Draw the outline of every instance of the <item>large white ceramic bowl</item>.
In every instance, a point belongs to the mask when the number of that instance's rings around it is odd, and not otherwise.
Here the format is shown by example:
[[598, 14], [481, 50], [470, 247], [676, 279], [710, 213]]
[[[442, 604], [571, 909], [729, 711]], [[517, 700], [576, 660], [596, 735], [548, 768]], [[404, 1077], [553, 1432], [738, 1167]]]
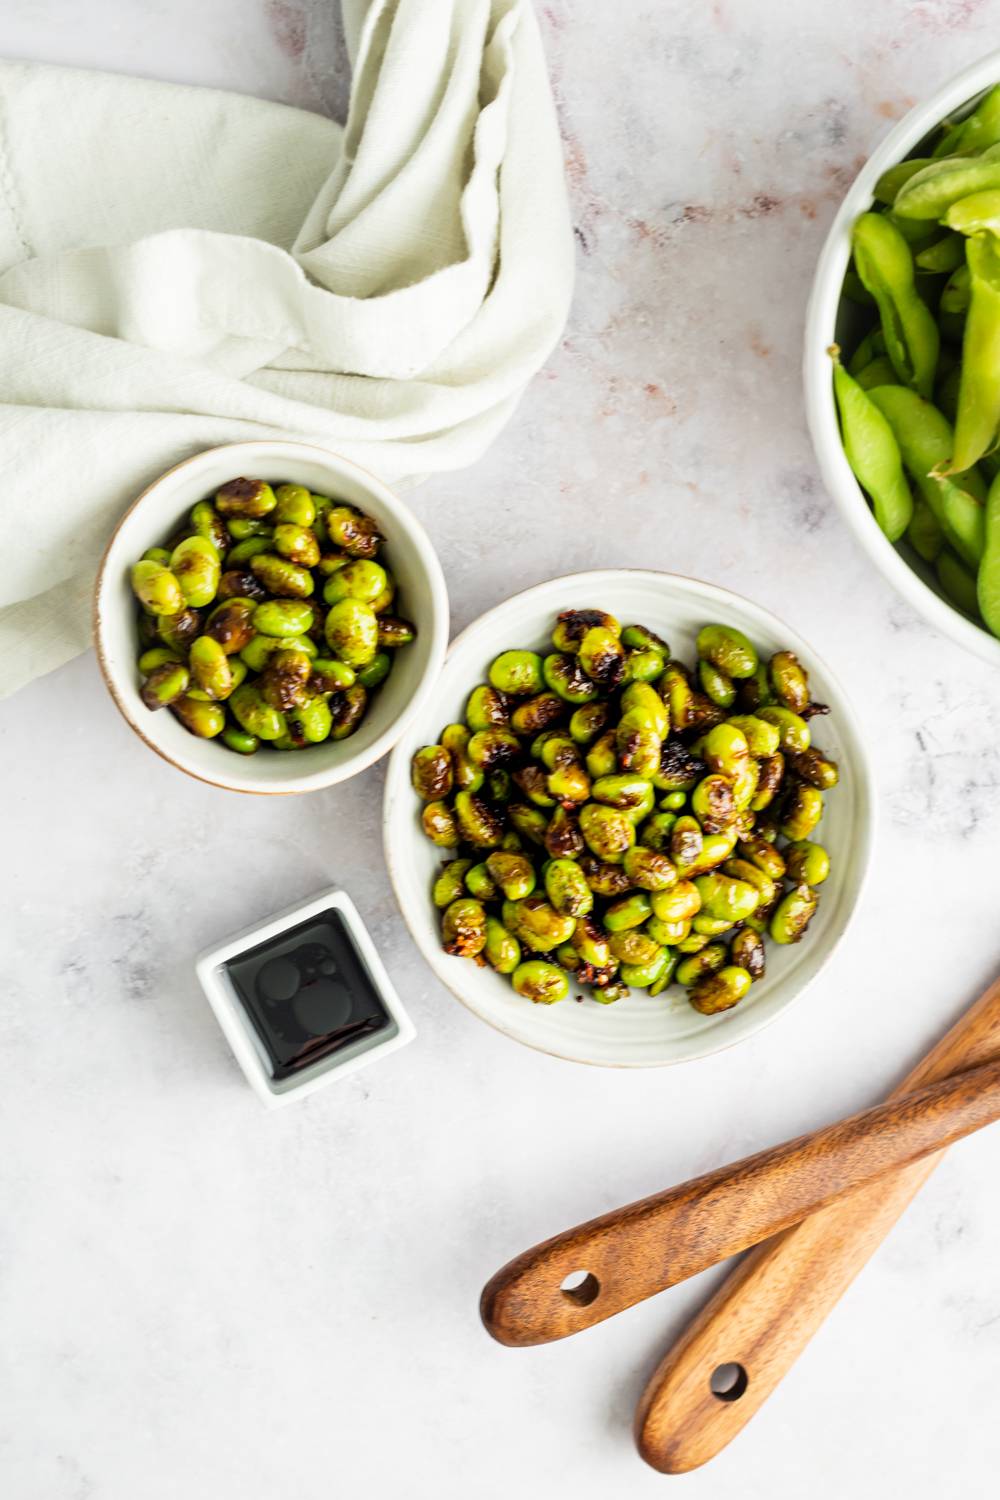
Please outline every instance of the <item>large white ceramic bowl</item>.
[[856, 218], [871, 207], [875, 182], [888, 167], [915, 153], [918, 146], [945, 118], [958, 119], [970, 111], [982, 93], [1000, 79], [1000, 54], [997, 50], [946, 83], [935, 95], [909, 112], [886, 137], [857, 176], [835, 217], [819, 259], [806, 316], [804, 371], [806, 412], [819, 466], [826, 485], [867, 554], [894, 587], [939, 630], [995, 666], [1000, 666], [1000, 640], [956, 609], [942, 594], [933, 572], [905, 540], [894, 546], [882, 533], [844, 455], [832, 389], [831, 363], [826, 349], [835, 341], [850, 349], [856, 343], [860, 310], [841, 300], [841, 288], [851, 252], [851, 229]]
[[[869, 768], [855, 717], [839, 684], [808, 644], [766, 610], [724, 589], [675, 575], [639, 570], [600, 570], [559, 578], [516, 595], [485, 614], [456, 639], [433, 691], [398, 743], [388, 765], [383, 822], [385, 854], [399, 903], [417, 944], [439, 979], [475, 1014], [515, 1040], [568, 1060], [611, 1066], [660, 1066], [707, 1055], [756, 1032], [788, 1005], [819, 972], [844, 933], [862, 889], [872, 842], [873, 803]], [[831, 854], [832, 873], [823, 887], [818, 912], [801, 944], [783, 950], [769, 943], [767, 974], [736, 1009], [710, 1018], [695, 1012], [677, 985], [656, 999], [640, 992], [607, 1007], [589, 999], [546, 1007], [518, 997], [507, 978], [441, 951], [439, 917], [429, 893], [443, 853], [425, 838], [420, 823], [421, 805], [410, 784], [410, 759], [417, 748], [437, 741], [445, 724], [461, 719], [469, 690], [484, 680], [492, 658], [509, 647], [546, 648], [557, 613], [565, 608], [601, 607], [625, 623], [644, 623], [665, 638], [679, 659], [694, 661], [694, 638], [702, 624], [718, 620], [741, 628], [765, 655], [783, 647], [794, 650], [809, 670], [813, 697], [830, 705], [831, 716], [817, 721], [817, 741], [841, 763], [841, 783], [829, 796], [819, 836]]]
[[[384, 755], [424, 705], [445, 656], [449, 627], [447, 590], [439, 561], [423, 528], [410, 511], [384, 484], [352, 463], [321, 448], [292, 441], [252, 441], [208, 450], [170, 469], [139, 496], [116, 527], [101, 564], [95, 589], [94, 628], [99, 664], [113, 699], [129, 724], [150, 748], [187, 774], [229, 790], [259, 794], [303, 793], [332, 785], [353, 776]], [[263, 746], [254, 756], [242, 757], [216, 742], [192, 737], [169, 711], [150, 712], [141, 701], [135, 600], [129, 584], [129, 569], [147, 548], [162, 544], [197, 500], [211, 496], [225, 481], [237, 476], [298, 483], [351, 503], [373, 516], [385, 538], [385, 558], [398, 583], [398, 611], [417, 625], [416, 641], [397, 652], [392, 672], [375, 695], [358, 731], [350, 737], [283, 754]]]

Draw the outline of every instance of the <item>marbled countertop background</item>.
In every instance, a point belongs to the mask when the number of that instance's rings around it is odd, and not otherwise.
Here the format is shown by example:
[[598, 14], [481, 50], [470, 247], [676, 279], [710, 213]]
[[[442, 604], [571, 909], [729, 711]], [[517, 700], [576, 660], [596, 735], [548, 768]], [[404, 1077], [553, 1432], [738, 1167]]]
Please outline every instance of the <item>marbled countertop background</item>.
[[[868, 897], [847, 942], [802, 1003], [741, 1048], [677, 1070], [634, 1075], [573, 1067], [521, 1049], [479, 1024], [434, 981], [415, 951], [388, 890], [380, 850], [380, 770], [306, 801], [244, 803], [187, 780], [148, 754], [115, 713], [88, 655], [0, 707], [3, 1001], [0, 1177], [0, 1489], [9, 1500], [276, 1500], [651, 1496], [668, 1485], [635, 1458], [629, 1433], [633, 1403], [659, 1355], [718, 1277], [714, 1272], [571, 1342], [517, 1353], [491, 1343], [476, 1320], [480, 1284], [508, 1256], [554, 1230], [877, 1099], [993, 976], [999, 961], [1000, 693], [984, 667], [927, 628], [866, 563], [821, 488], [805, 428], [798, 372], [804, 305], [816, 256], [839, 197], [862, 159], [908, 105], [1000, 41], [1000, 0], [774, 0], [616, 4], [551, 0], [541, 12], [564, 133], [579, 248], [578, 294], [564, 341], [499, 442], [476, 468], [429, 484], [414, 498], [447, 567], [456, 629], [518, 587], [592, 564], [647, 564], [705, 577], [750, 594], [800, 627], [852, 689], [875, 752], [882, 824]], [[690, 1497], [840, 1500], [892, 1490], [922, 1497], [988, 1494], [999, 1467], [1000, 1227], [997, 1135], [958, 1146], [747, 1433], [709, 1468], [678, 1483]], [[194, 980], [191, 957], [205, 945], [332, 881], [351, 889], [420, 1031], [408, 1051], [293, 1108], [266, 1116], [244, 1084]], [[247, 90], [342, 113], [348, 86], [333, 0], [4, 0], [0, 52]]]

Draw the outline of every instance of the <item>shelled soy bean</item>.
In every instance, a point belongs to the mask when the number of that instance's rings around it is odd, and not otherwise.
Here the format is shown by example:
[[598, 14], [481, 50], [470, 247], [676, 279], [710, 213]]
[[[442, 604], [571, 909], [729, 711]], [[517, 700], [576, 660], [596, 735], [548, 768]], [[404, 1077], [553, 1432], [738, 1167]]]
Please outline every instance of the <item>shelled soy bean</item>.
[[737, 1005], [765, 971], [767, 937], [780, 946], [799, 941], [807, 930], [831, 862], [813, 836], [823, 814], [823, 793], [838, 783], [837, 765], [811, 743], [811, 720], [827, 708], [811, 701], [807, 672], [792, 651], [779, 651], [765, 663], [741, 631], [714, 623], [699, 631], [694, 669], [672, 658], [667, 643], [643, 625], [625, 626], [597, 608], [560, 613], [548, 655], [529, 649], [504, 650], [467, 699], [464, 718], [412, 757], [412, 785], [423, 800], [422, 823], [428, 838], [451, 854], [432, 884], [446, 951], [509, 975], [516, 993], [541, 1004], [559, 1002], [577, 985], [606, 1005], [639, 988], [656, 997], [678, 980], [696, 1010], [709, 1015]]
[[934, 568], [942, 591], [955, 606], [1000, 636], [1000, 152], [1000, 89], [998, 85], [959, 123], [944, 122], [921, 156], [895, 164], [875, 184], [876, 207], [856, 220], [852, 236], [853, 259], [844, 284], [844, 295], [870, 311], [870, 325], [844, 368], [834, 345], [834, 387], [847, 459], [871, 501], [877, 522], [893, 543], [905, 537], [919, 557]]
[[212, 499], [200, 500], [166, 546], [149, 549], [131, 571], [131, 584], [139, 603], [141, 698], [151, 711], [167, 706], [192, 735], [219, 739], [230, 750], [247, 756], [266, 743], [278, 750], [297, 750], [326, 740], [347, 738], [359, 728], [373, 693], [391, 672], [394, 650], [414, 640], [414, 626], [388, 612], [395, 599], [395, 580], [378, 558], [382, 540], [374, 521], [353, 507], [294, 484], [270, 485], [260, 480], [237, 478], [223, 485]]

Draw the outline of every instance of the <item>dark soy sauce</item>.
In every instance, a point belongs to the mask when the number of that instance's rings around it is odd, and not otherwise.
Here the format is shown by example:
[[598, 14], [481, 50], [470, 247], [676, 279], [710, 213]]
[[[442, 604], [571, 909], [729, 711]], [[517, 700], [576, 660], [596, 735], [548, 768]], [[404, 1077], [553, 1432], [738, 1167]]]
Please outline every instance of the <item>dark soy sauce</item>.
[[224, 967], [271, 1061], [274, 1079], [283, 1079], [357, 1041], [373, 1036], [392, 1024], [339, 913], [333, 909], [229, 960]]

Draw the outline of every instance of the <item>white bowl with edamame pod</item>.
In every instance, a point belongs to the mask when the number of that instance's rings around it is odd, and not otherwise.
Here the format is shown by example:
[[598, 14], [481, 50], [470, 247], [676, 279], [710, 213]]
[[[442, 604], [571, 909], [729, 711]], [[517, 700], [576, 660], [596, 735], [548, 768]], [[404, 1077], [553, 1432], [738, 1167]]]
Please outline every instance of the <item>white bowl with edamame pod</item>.
[[[211, 449], [177, 465], [149, 486], [135, 501], [113, 532], [98, 573], [94, 602], [94, 629], [98, 661], [111, 695], [126, 721], [151, 750], [191, 776], [232, 791], [274, 795], [311, 792], [347, 780], [383, 756], [426, 702], [445, 656], [449, 626], [447, 590], [439, 561], [424, 530], [407, 506], [373, 475], [321, 447], [290, 441], [253, 441]], [[416, 625], [416, 639], [392, 653], [392, 669], [370, 697], [360, 724], [351, 736], [282, 752], [263, 743], [254, 754], [239, 755], [216, 739], [195, 737], [166, 707], [150, 712], [141, 697], [139, 610], [130, 582], [130, 570], [148, 548], [159, 547], [184, 523], [194, 505], [237, 477], [298, 485], [356, 508], [373, 518], [385, 541], [378, 557], [390, 571], [398, 590], [391, 609]]]
[[[385, 855], [399, 905], [420, 950], [440, 981], [475, 1014], [514, 1040], [570, 1061], [625, 1067], [664, 1065], [705, 1056], [755, 1033], [793, 1001], [819, 973], [844, 934], [859, 899], [867, 870], [873, 835], [873, 796], [870, 772], [858, 724], [842, 688], [810, 646], [772, 614], [738, 595], [704, 582], [652, 571], [607, 569], [558, 578], [510, 598], [476, 620], [452, 644], [442, 674], [394, 749], [387, 770], [383, 820]], [[434, 846], [420, 824], [424, 804], [411, 786], [411, 760], [418, 748], [437, 743], [445, 725], [461, 721], [470, 691], [486, 680], [491, 661], [513, 647], [547, 652], [558, 613], [588, 607], [609, 612], [622, 624], [642, 623], [661, 636], [681, 662], [694, 663], [697, 630], [712, 621], [737, 627], [754, 643], [763, 659], [784, 648], [795, 652], [808, 671], [813, 699], [829, 705], [830, 715], [812, 719], [816, 741], [839, 764], [840, 783], [826, 795], [824, 815], [815, 836], [829, 851], [832, 871], [819, 889], [819, 907], [802, 941], [790, 947], [767, 942], [767, 970], [735, 1008], [715, 1015], [699, 1014], [676, 983], [654, 998], [641, 989], [605, 1006], [588, 996], [577, 1004], [572, 986], [568, 998], [553, 1005], [534, 1003], [515, 992], [508, 976], [442, 951], [441, 912], [432, 904], [431, 887], [450, 851]]]
[[937, 629], [993, 665], [1000, 666], [1000, 641], [980, 622], [957, 607], [943, 592], [933, 566], [922, 559], [906, 539], [894, 544], [880, 530], [867, 499], [845, 456], [834, 398], [829, 347], [837, 342], [849, 355], [868, 324], [863, 310], [843, 297], [843, 285], [851, 254], [851, 232], [856, 219], [873, 206], [875, 184], [887, 169], [911, 156], [921, 154], [918, 148], [945, 122], [956, 122], [968, 115], [991, 87], [1000, 82], [1000, 50], [985, 57], [943, 85], [932, 97], [915, 107], [889, 132], [854, 180], [832, 224], [818, 262], [807, 311], [803, 368], [807, 417], [819, 466], [826, 486], [868, 556], [894, 588]]

